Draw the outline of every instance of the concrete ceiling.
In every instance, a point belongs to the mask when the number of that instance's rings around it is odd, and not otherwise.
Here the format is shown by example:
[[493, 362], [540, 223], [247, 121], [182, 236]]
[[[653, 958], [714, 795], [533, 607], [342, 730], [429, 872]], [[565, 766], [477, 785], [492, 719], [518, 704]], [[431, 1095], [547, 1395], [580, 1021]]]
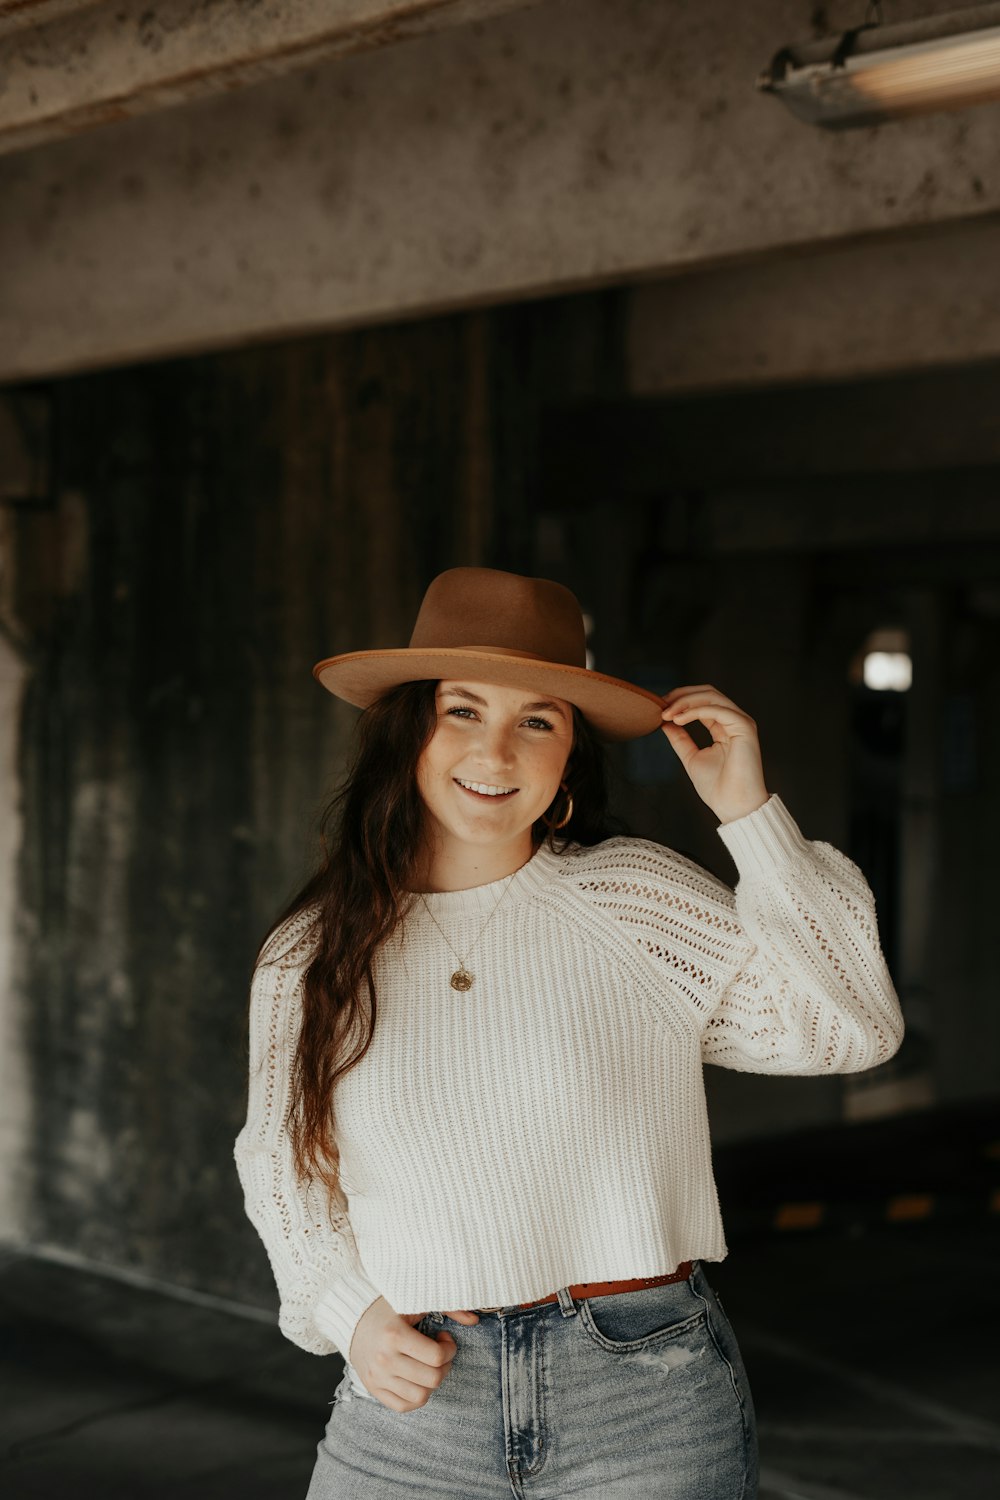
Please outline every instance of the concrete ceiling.
[[[1000, 294], [995, 271], [1000, 215], [996, 104], [835, 135], [806, 127], [754, 88], [755, 75], [776, 47], [821, 26], [834, 29], [858, 20], [858, 0], [834, 0], [819, 12], [804, 0], [575, 0], [399, 5], [353, 0], [316, 4], [252, 0], [146, 0], [151, 28], [182, 12], [193, 28], [237, 13], [271, 27], [267, 65], [285, 70], [248, 86], [221, 43], [216, 71], [200, 56], [206, 97], [182, 99], [137, 75], [174, 45], [127, 47], [132, 93], [113, 125], [75, 129], [69, 103], [60, 120], [69, 135], [0, 156], [0, 379], [10, 381], [591, 287], [660, 281], [667, 286], [634, 291], [630, 343], [638, 389], [661, 391], [991, 357], [1000, 351]], [[279, 45], [281, 29], [320, 13], [348, 52], [299, 66]], [[48, 24], [107, 23], [112, 8], [94, 4]], [[400, 45], [403, 11], [412, 23], [437, 27]], [[6, 81], [25, 93], [24, 54]], [[115, 14], [136, 19], [130, 0], [119, 0]], [[35, 40], [49, 27], [15, 33]]]
[[197, 100], [356, 51], [385, 46], [416, 35], [526, 7], [534, 0], [235, 0], [8, 0], [0, 0], [0, 152], [16, 151], [153, 110]]
[[61, 17], [93, 7], [99, 0], [0, 0], [0, 37], [7, 36], [19, 30], [46, 24]]

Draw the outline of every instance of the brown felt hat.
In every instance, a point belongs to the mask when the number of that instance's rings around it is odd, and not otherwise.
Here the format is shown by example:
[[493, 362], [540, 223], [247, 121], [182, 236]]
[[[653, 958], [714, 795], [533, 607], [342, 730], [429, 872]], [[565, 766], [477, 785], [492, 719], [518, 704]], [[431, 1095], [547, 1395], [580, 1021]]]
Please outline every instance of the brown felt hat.
[[439, 574], [427, 588], [407, 647], [350, 652], [322, 660], [313, 667], [313, 676], [333, 694], [364, 709], [395, 685], [421, 679], [459, 679], [537, 689], [575, 704], [602, 739], [624, 740], [648, 734], [660, 726], [663, 700], [651, 691], [586, 667], [585, 627], [580, 604], [572, 592], [557, 582], [481, 567], [456, 567]]

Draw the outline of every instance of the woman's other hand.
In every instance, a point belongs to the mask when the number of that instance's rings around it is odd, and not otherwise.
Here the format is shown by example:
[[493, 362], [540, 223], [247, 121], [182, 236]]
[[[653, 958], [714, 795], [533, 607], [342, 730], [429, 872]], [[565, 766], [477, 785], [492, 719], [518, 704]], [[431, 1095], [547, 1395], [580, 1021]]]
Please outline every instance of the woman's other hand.
[[[768, 800], [756, 722], [711, 684], [675, 688], [664, 700], [662, 729], [701, 798], [724, 824], [757, 810]], [[711, 732], [712, 744], [700, 748], [683, 724], [699, 720]]]
[[[407, 1412], [424, 1405], [448, 1373], [458, 1345], [449, 1331], [443, 1329], [436, 1339], [419, 1332], [414, 1326], [425, 1314], [398, 1315], [381, 1296], [368, 1307], [357, 1324], [351, 1341], [348, 1359], [369, 1392], [384, 1405], [397, 1412]], [[446, 1315], [460, 1323], [474, 1324], [479, 1321], [477, 1314], [459, 1309]]]

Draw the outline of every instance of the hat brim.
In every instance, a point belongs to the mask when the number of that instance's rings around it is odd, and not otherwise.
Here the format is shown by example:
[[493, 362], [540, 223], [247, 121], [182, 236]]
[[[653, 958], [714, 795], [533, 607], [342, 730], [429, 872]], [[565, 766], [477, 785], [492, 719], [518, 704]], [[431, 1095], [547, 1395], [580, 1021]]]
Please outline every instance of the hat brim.
[[318, 662], [312, 669], [314, 677], [331, 693], [360, 708], [367, 708], [392, 687], [408, 681], [463, 677], [500, 686], [529, 685], [575, 704], [601, 739], [620, 741], [643, 736], [662, 726], [663, 699], [651, 691], [590, 669], [542, 661], [527, 654], [504, 654], [458, 647], [422, 650], [404, 649], [369, 650], [335, 656]]

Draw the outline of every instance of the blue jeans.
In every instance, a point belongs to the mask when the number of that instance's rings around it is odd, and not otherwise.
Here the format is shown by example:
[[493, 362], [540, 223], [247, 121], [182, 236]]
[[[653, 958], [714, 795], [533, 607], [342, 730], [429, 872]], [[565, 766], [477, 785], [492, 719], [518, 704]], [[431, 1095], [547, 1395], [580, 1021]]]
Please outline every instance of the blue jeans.
[[448, 1375], [423, 1406], [399, 1414], [372, 1397], [349, 1364], [336, 1391], [306, 1500], [510, 1500], [717, 1500], [754, 1500], [757, 1494], [757, 1442], [752, 1398], [733, 1331], [698, 1262], [687, 1281], [575, 1301], [562, 1288], [555, 1303], [482, 1315], [478, 1324], [466, 1327], [440, 1312], [429, 1312], [415, 1327], [431, 1336], [446, 1325], [458, 1344]]

